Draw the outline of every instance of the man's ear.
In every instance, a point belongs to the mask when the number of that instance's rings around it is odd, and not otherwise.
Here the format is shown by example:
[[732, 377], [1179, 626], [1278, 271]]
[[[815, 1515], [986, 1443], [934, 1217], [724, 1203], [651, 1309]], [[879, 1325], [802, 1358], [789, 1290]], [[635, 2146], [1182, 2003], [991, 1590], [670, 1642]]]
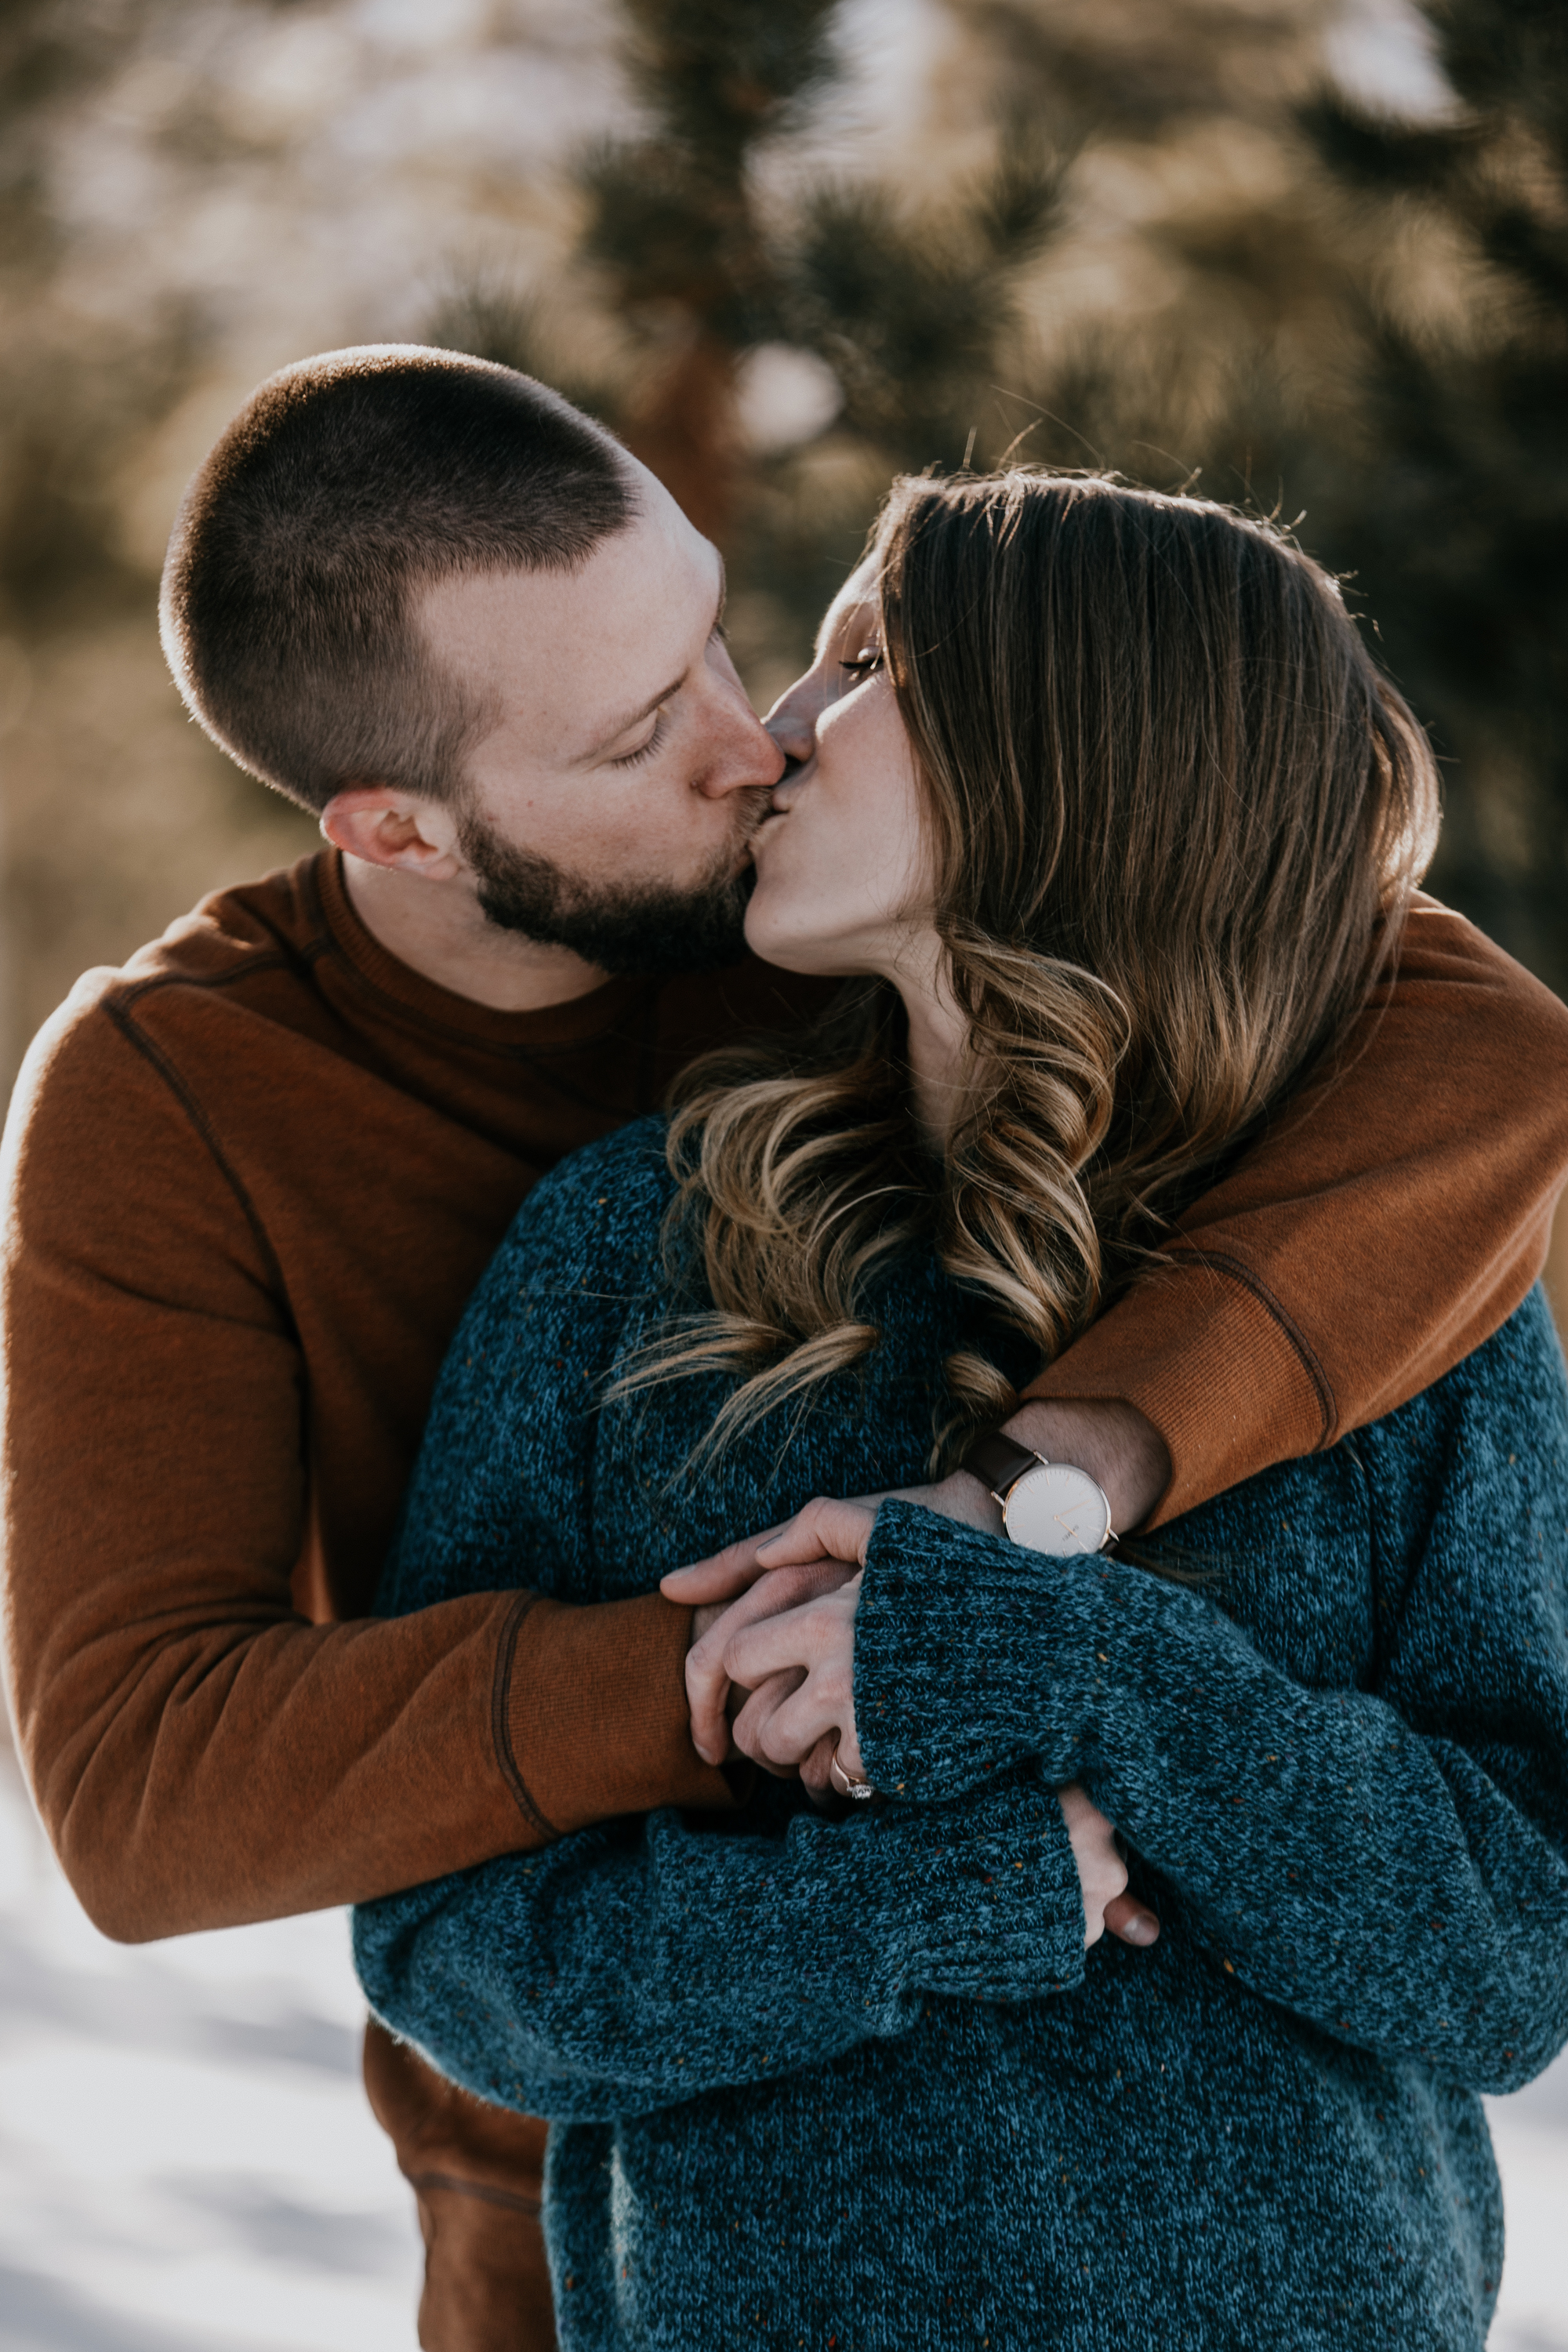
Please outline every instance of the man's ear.
[[450, 880], [464, 869], [454, 814], [446, 804], [387, 786], [353, 786], [337, 793], [321, 811], [319, 828], [326, 838], [345, 853], [372, 865], [414, 873], [434, 881]]

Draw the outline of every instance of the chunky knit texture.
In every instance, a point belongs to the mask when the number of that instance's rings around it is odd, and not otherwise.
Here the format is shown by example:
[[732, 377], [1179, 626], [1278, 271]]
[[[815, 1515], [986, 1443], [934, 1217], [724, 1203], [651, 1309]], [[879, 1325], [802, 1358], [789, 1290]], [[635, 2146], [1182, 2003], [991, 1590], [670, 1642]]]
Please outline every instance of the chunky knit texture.
[[[1267, 1473], [1173, 1526], [1142, 1565], [1095, 1559], [1050, 1563], [897, 1502], [879, 1512], [857, 1627], [857, 1712], [868, 1769], [891, 1798], [872, 1818], [826, 1822], [787, 1784], [765, 1782], [740, 1816], [630, 1819], [365, 1906], [354, 1929], [362, 1979], [379, 2013], [480, 2095], [552, 2116], [547, 2223], [564, 2352], [637, 2347], [1037, 2347], [1384, 2346], [1479, 2352], [1501, 2270], [1501, 2202], [1477, 2093], [1528, 2080], [1568, 2038], [1568, 1388], [1539, 1295], [1492, 1340], [1415, 1402], [1326, 1454]], [[851, 1493], [919, 1478], [930, 1436], [932, 1374], [973, 1312], [930, 1265], [906, 1264], [878, 1304], [885, 1344], [793, 1427], [781, 1417], [695, 1479], [682, 1467], [721, 1390], [704, 1381], [600, 1408], [605, 1372], [667, 1310], [658, 1235], [670, 1191], [656, 1122], [584, 1151], [534, 1191], [475, 1299], [445, 1370], [381, 1604], [395, 1613], [470, 1590], [524, 1584], [575, 1601], [624, 1594], [817, 1492]], [[1051, 1787], [1079, 1778], [1124, 1832], [1164, 1933], [1148, 1953], [1104, 1941], [1085, 1957], [1075, 1872]]]

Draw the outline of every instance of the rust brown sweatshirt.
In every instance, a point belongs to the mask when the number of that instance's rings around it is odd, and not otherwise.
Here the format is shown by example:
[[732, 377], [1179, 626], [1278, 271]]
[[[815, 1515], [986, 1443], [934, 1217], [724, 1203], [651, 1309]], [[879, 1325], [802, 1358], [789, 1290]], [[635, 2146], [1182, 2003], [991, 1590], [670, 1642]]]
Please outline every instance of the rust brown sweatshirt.
[[[652, 1107], [685, 1058], [736, 1029], [800, 1018], [811, 992], [753, 965], [722, 980], [623, 981], [542, 1013], [499, 1013], [454, 996], [400, 965], [357, 922], [331, 854], [207, 902], [121, 971], [90, 973], [37, 1041], [6, 1129], [6, 1660], [20, 1743], [47, 1829], [86, 1907], [110, 1934], [135, 1939], [362, 1899], [629, 1809], [728, 1801], [689, 1747], [681, 1678], [688, 1618], [656, 1597], [598, 1610], [485, 1595], [385, 1624], [364, 1618], [442, 1351], [468, 1291], [528, 1186], [564, 1152]], [[1037, 1384], [1040, 1394], [1129, 1398], [1162, 1428], [1176, 1468], [1163, 1516], [1374, 1416], [1434, 1379], [1507, 1316], [1537, 1274], [1568, 1154], [1568, 1012], [1458, 918], [1425, 901], [1412, 921], [1402, 969], [1339, 1077], [1297, 1105], [1190, 1217], [1166, 1272], [1115, 1307]]]

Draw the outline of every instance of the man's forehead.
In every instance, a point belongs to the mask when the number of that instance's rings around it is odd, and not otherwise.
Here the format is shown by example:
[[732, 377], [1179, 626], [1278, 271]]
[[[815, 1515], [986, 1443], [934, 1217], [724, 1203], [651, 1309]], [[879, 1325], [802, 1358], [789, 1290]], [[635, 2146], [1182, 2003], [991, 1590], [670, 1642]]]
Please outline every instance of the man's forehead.
[[481, 679], [515, 709], [526, 706], [553, 738], [557, 756], [575, 756], [671, 681], [711, 628], [721, 590], [722, 566], [717, 551], [689, 526], [671, 530], [664, 516], [649, 517], [601, 542], [585, 562], [568, 572], [461, 572], [426, 584], [413, 601], [416, 625], [440, 658]]

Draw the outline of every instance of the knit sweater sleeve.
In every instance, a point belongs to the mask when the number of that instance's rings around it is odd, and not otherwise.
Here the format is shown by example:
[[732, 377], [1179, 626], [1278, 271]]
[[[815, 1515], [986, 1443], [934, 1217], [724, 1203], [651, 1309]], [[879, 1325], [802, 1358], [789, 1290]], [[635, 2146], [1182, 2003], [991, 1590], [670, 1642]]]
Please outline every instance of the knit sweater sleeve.
[[723, 1832], [670, 1810], [571, 1836], [538, 1858], [511, 1858], [359, 1908], [353, 1950], [363, 1986], [376, 2012], [478, 2095], [563, 2121], [652, 2111], [716, 2087], [759, 2082], [836, 2057], [862, 2041], [911, 2032], [932, 1991], [1005, 2003], [1078, 1985], [1083, 1969], [1083, 1916], [1077, 1875], [1056, 1795], [1027, 1775], [1009, 1776], [952, 1804], [896, 1809], [840, 1823], [796, 1811], [781, 1834]]
[[[1369, 1487], [1379, 1627], [1369, 1687], [1311, 1688], [1269, 1659], [1210, 1596], [1110, 1559], [1046, 1559], [900, 1503], [879, 1513], [857, 1621], [856, 1711], [865, 1764], [875, 1782], [930, 1802], [1026, 1755], [1049, 1781], [1077, 1779], [1175, 1895], [1173, 1930], [1191, 1929], [1226, 1971], [1321, 2029], [1384, 2055], [1418, 2057], [1475, 2089], [1505, 2092], [1533, 2077], [1568, 2040], [1568, 1650], [1564, 1602], [1568, 1426], [1562, 1361], [1539, 1292], [1500, 1334], [1441, 1386], [1354, 1441]], [[1256, 1528], [1258, 1542], [1279, 1541], [1273, 1516]]]

